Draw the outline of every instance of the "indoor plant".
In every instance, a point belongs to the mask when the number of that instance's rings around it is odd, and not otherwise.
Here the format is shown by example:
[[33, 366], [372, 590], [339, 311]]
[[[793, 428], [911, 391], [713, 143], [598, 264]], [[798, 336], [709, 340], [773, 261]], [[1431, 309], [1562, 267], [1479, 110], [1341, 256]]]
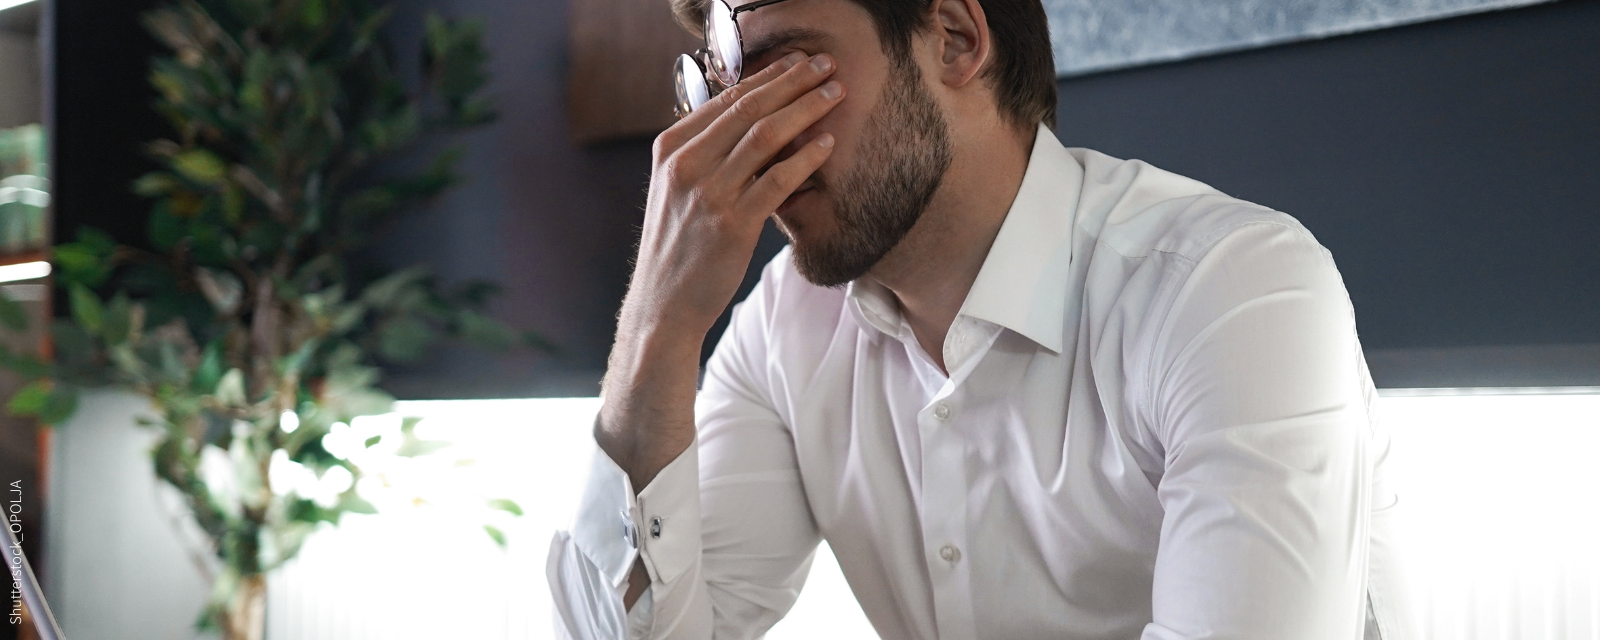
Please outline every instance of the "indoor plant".
[[[78, 388], [115, 383], [148, 398], [158, 417], [142, 421], [159, 433], [152, 454], [156, 475], [179, 491], [212, 545], [215, 589], [201, 621], [231, 639], [260, 639], [264, 628], [265, 573], [291, 559], [318, 524], [373, 509], [354, 489], [360, 468], [323, 447], [323, 437], [358, 417], [390, 412], [393, 398], [375, 387], [381, 362], [415, 360], [440, 338], [458, 336], [499, 349], [531, 341], [482, 312], [493, 287], [477, 282], [444, 291], [421, 266], [364, 280], [351, 273], [345, 258], [384, 217], [451, 187], [458, 151], [442, 153], [421, 173], [379, 179], [362, 170], [429, 135], [484, 124], [495, 116], [482, 90], [487, 78], [479, 24], [428, 17], [419, 90], [410, 91], [394, 69], [382, 33], [393, 9], [361, 0], [183, 0], [146, 13], [145, 26], [173, 52], [153, 59], [150, 80], [160, 96], [154, 106], [173, 126], [175, 136], [148, 144], [148, 154], [161, 168], [138, 179], [134, 190], [153, 199], [147, 249], [124, 246], [89, 228], [53, 251], [57, 283], [65, 292], [72, 315], [51, 326], [55, 354], [48, 361], [6, 352], [2, 363], [33, 380], [11, 399], [9, 409], [57, 425], [74, 411]], [[280, 465], [299, 465], [340, 486], [316, 499], [272, 483]], [[400, 455], [424, 454], [439, 445], [416, 439], [407, 420], [400, 430]], [[0, 321], [21, 328], [25, 318], [16, 304], [0, 299]], [[514, 511], [516, 505], [492, 500], [492, 506]]]

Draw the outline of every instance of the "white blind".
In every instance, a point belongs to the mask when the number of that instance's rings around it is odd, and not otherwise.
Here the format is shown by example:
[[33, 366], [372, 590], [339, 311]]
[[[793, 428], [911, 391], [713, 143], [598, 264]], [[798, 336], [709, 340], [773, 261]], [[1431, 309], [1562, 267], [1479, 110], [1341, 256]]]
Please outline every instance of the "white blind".
[[[385, 505], [384, 515], [350, 517], [342, 527], [314, 535], [299, 560], [270, 580], [268, 634], [273, 640], [396, 640], [448, 638], [551, 638], [548, 595], [543, 565], [552, 531], [566, 527], [574, 511], [593, 447], [590, 434], [596, 399], [403, 402], [402, 412], [430, 417], [416, 429], [423, 437], [448, 439], [458, 444], [436, 459], [385, 470], [391, 497], [411, 492], [424, 506]], [[1444, 395], [1384, 397], [1380, 409], [1395, 438], [1392, 468], [1406, 524], [1415, 605], [1425, 638], [1441, 640], [1600, 640], [1600, 463], [1600, 395]], [[767, 638], [871, 638], [873, 634], [825, 546], [798, 604]], [[527, 513], [519, 519], [484, 513], [482, 500], [501, 497], [516, 500]], [[485, 521], [502, 528], [508, 536], [508, 549], [499, 549], [481, 529]]]

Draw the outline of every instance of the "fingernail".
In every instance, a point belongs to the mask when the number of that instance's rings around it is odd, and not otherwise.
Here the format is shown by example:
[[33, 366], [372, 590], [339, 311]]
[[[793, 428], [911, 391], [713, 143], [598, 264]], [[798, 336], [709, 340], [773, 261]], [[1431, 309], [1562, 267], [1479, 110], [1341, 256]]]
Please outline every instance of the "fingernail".
[[784, 69], [791, 68], [798, 64], [805, 59], [805, 54], [798, 52], [793, 52], [785, 56], [781, 61]]
[[828, 133], [823, 133], [817, 137], [816, 141], [819, 146], [825, 148], [833, 147], [835, 141], [833, 136]]
[[840, 95], [842, 87], [838, 81], [829, 81], [820, 88], [820, 94], [827, 99], [832, 99], [836, 98]]
[[820, 54], [812, 58], [811, 65], [816, 72], [827, 72], [832, 68], [833, 64], [831, 57], [825, 54]]

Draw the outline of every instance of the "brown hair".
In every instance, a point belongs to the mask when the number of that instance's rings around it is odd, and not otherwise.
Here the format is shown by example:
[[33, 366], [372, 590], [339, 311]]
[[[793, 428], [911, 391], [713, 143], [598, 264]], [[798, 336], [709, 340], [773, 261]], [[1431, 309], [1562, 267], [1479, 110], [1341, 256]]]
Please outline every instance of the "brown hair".
[[[1027, 129], [1041, 122], [1054, 130], [1057, 101], [1055, 69], [1047, 19], [1040, 0], [980, 0], [992, 36], [994, 60], [983, 76], [995, 90], [1000, 113], [1013, 125]], [[909, 58], [912, 34], [926, 26], [926, 14], [931, 0], [851, 0], [866, 9], [873, 18], [880, 40], [887, 54], [898, 59]], [[683, 27], [697, 35], [703, 35], [707, 0], [670, 0], [674, 16]]]

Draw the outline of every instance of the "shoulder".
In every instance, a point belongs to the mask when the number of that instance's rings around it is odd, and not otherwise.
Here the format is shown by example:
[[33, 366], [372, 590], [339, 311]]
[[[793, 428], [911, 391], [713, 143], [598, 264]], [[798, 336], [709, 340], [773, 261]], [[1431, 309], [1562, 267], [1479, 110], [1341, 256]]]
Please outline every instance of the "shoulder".
[[1311, 246], [1325, 253], [1308, 230], [1289, 214], [1228, 195], [1200, 181], [1152, 166], [1144, 161], [1119, 159], [1089, 149], [1073, 148], [1068, 150], [1084, 168], [1084, 184], [1078, 205], [1077, 230], [1091, 236], [1097, 248], [1109, 250], [1124, 259], [1160, 258], [1193, 264], [1206, 256], [1231, 234], [1249, 228], [1300, 240], [1301, 250]]

